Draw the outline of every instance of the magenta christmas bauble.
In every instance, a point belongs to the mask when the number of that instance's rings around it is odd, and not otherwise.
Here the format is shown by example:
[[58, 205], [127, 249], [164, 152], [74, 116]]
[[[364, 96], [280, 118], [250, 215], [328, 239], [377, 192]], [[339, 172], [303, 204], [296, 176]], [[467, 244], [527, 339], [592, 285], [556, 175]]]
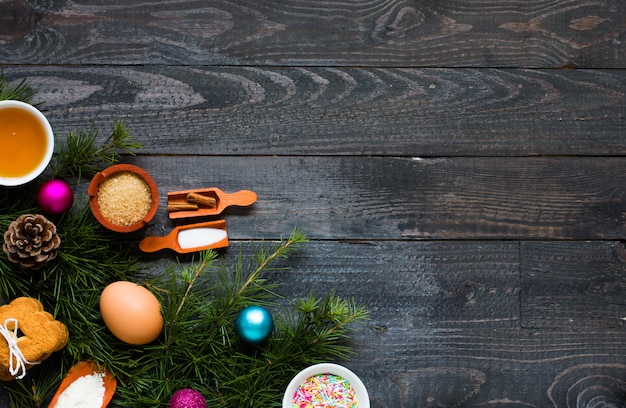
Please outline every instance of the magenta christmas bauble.
[[193, 389], [182, 389], [175, 392], [172, 396], [169, 402], [169, 408], [206, 408], [206, 403], [203, 395], [199, 392]]
[[43, 211], [45, 213], [49, 215], [59, 215], [69, 210], [74, 202], [74, 194], [72, 189], [65, 181], [57, 179], [46, 181], [40, 188], [38, 194], [38, 205]]

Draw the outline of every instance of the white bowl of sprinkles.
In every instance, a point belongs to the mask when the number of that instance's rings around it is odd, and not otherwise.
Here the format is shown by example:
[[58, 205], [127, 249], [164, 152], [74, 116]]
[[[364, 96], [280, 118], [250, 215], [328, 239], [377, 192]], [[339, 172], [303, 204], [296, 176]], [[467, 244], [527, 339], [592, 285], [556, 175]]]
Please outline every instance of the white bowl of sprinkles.
[[331, 363], [323, 363], [308, 367], [296, 375], [288, 385], [283, 400], [282, 408], [312, 408], [316, 407], [333, 408], [370, 408], [370, 403], [368, 393], [360, 378], [351, 371], [343, 366]]

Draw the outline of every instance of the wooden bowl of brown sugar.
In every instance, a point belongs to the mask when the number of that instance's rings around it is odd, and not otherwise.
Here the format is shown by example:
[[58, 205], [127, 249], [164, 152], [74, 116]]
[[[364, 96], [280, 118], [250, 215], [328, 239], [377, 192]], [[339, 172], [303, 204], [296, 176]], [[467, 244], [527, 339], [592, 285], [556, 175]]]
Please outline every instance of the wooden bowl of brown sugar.
[[89, 200], [90, 207], [95, 218], [105, 227], [113, 231], [126, 233], [138, 230], [147, 225], [154, 216], [158, 208], [158, 190], [156, 184], [150, 175], [144, 170], [136, 166], [128, 164], [118, 164], [109, 167], [94, 176], [88, 188]]

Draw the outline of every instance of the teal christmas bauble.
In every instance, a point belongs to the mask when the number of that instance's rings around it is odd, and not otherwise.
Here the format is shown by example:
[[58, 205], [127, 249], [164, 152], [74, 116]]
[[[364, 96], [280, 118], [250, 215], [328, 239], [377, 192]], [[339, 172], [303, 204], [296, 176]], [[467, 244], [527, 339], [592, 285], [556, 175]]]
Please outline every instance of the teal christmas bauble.
[[250, 306], [241, 310], [235, 322], [236, 329], [239, 335], [244, 341], [255, 344], [263, 342], [268, 339], [272, 332], [274, 327], [274, 322], [271, 313], [266, 309], [260, 306]]

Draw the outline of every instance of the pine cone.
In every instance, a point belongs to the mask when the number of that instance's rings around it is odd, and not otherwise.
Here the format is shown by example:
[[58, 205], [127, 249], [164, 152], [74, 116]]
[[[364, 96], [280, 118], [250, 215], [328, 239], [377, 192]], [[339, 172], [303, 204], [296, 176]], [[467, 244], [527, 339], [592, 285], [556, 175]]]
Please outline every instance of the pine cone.
[[27, 269], [38, 270], [46, 263], [54, 259], [57, 254], [57, 249], [60, 244], [60, 239], [57, 233], [56, 226], [42, 215], [26, 214], [19, 217], [9, 225], [8, 229], [4, 235], [4, 239], [3, 250], [7, 255], [10, 261], [18, 264]]

